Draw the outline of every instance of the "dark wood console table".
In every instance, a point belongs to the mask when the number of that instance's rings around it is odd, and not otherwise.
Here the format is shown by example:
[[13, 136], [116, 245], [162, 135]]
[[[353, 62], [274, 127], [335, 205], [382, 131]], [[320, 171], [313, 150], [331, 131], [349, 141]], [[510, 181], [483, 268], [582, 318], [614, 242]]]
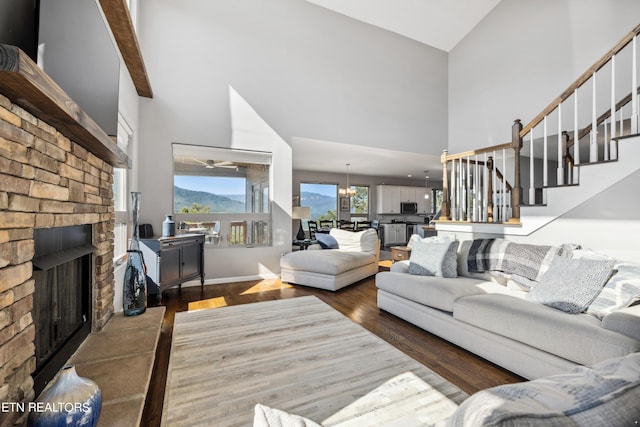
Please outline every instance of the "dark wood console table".
[[[157, 236], [140, 239], [141, 249], [147, 269], [147, 275], [155, 284], [158, 288], [158, 295], [164, 290], [194, 279], [200, 278], [201, 287], [204, 283], [204, 234], [182, 234], [170, 237], [161, 237]], [[156, 293], [149, 289], [150, 294]]]

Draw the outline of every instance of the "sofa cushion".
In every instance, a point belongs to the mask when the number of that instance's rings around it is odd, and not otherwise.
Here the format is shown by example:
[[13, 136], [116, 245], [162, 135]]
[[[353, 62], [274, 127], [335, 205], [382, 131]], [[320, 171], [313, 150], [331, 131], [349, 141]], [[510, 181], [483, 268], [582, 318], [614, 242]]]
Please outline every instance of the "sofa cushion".
[[451, 242], [414, 242], [410, 258], [409, 268], [408, 270], [409, 274], [452, 278], [457, 277], [457, 256], [458, 240]]
[[341, 251], [350, 251], [367, 252], [371, 254], [377, 254], [379, 242], [377, 233], [375, 229], [369, 229], [357, 232], [356, 232], [334, 228], [330, 230], [330, 235], [336, 239]]
[[587, 314], [570, 314], [544, 305], [502, 294], [484, 294], [464, 297], [456, 300], [453, 307], [453, 315], [455, 319], [551, 353], [576, 363], [590, 365], [611, 357], [616, 357], [640, 350], [640, 342], [612, 331], [602, 328], [599, 320]]
[[454, 279], [431, 276], [420, 276], [394, 272], [381, 272], [376, 275], [376, 286], [385, 291], [424, 305], [449, 312], [453, 311], [454, 302], [459, 298], [466, 296], [481, 294], [486, 291], [474, 286], [485, 282], [477, 279], [459, 277]]
[[332, 249], [327, 250], [313, 251], [298, 251], [290, 253], [281, 258], [280, 267], [295, 270], [302, 270], [306, 271], [332, 275], [337, 275], [345, 272], [371, 263], [376, 263], [376, 256], [366, 252], [347, 251]]
[[324, 249], [338, 249], [339, 247], [338, 241], [332, 236], [330, 234], [316, 233], [315, 239], [317, 240], [320, 246]]
[[495, 387], [478, 392], [465, 401], [447, 421], [447, 426], [541, 426], [611, 426], [636, 425], [639, 417], [638, 402], [640, 398], [640, 354], [632, 354], [624, 357], [609, 359], [590, 368], [579, 366], [566, 373], [526, 382]]
[[595, 316], [601, 319], [607, 315], [617, 310], [627, 307], [640, 300], [640, 264], [631, 262], [619, 261], [613, 267], [615, 272], [595, 299], [588, 307], [587, 313]]
[[605, 260], [573, 259], [571, 258], [555, 257], [548, 270], [543, 274], [538, 283], [532, 289], [528, 295], [528, 299], [570, 313], [580, 313], [586, 309], [601, 291], [612, 273], [613, 261]]

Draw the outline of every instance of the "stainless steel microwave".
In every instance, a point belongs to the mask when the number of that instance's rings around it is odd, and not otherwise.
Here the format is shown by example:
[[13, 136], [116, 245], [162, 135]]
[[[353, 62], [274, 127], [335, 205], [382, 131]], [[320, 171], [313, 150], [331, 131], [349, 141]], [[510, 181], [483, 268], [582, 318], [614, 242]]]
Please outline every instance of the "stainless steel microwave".
[[401, 214], [416, 214], [418, 211], [418, 207], [416, 202], [401, 202], [400, 211]]

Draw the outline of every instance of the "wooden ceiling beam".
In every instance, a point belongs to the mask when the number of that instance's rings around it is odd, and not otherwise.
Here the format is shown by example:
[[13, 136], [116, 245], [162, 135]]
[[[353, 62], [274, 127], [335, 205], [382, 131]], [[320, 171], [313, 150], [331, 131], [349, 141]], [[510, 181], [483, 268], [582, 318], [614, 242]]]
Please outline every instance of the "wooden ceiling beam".
[[101, 7], [113, 34], [124, 61], [130, 74], [138, 95], [143, 97], [152, 98], [153, 94], [136, 34], [128, 7], [125, 0], [99, 0]]

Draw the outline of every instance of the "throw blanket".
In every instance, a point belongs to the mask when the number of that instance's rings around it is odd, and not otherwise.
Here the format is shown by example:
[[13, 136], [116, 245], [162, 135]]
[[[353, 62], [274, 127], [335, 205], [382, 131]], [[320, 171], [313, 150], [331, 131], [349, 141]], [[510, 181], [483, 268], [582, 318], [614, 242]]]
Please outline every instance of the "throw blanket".
[[553, 258], [558, 252], [558, 247], [539, 245], [521, 244], [507, 241], [503, 239], [475, 239], [470, 248], [467, 263], [469, 272], [499, 271], [508, 274], [512, 274], [536, 281], [548, 268]]
[[489, 266], [490, 253], [491, 247], [495, 239], [475, 239], [470, 246], [467, 261], [468, 271], [480, 273], [490, 269]]

